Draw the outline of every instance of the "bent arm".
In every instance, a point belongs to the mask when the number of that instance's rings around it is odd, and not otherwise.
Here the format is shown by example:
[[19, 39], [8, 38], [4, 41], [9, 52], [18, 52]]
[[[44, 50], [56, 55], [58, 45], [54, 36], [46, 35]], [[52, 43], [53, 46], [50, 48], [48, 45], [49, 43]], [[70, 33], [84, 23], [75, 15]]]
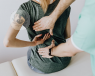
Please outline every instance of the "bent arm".
[[35, 43], [33, 42], [25, 41], [17, 39], [16, 37], [21, 27], [25, 21], [25, 19], [21, 16], [20, 16], [17, 14], [16, 14], [13, 21], [10, 26], [4, 39], [3, 43], [5, 47], [24, 47], [31, 46], [35, 46]]
[[55, 46], [55, 47], [51, 49], [51, 55], [57, 56], [60, 57], [67, 57], [65, 56], [69, 57], [73, 56], [77, 53], [82, 51], [78, 49], [72, 44], [71, 39], [71, 37], [66, 43], [62, 43], [57, 46]]
[[50, 15], [54, 20], [56, 23], [56, 21], [67, 8], [76, 0], [60, 0], [56, 8], [55, 9]]
[[66, 27], [65, 30], [65, 39], [67, 39], [71, 37], [71, 33], [70, 20], [70, 16], [67, 21]]

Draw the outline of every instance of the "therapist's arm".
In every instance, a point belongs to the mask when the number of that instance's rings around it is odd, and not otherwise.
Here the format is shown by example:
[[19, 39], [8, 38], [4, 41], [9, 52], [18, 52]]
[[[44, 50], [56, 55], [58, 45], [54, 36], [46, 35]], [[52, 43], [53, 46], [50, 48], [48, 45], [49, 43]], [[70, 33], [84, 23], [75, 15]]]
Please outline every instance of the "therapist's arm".
[[64, 11], [76, 0], [60, 0], [56, 8], [55, 9], [50, 15], [54, 20], [55, 21], [59, 18]]
[[[51, 55], [61, 57], [70, 57], [75, 56], [78, 52], [82, 52], [82, 51], [78, 49], [72, 44], [71, 39], [71, 37], [66, 43], [62, 43], [57, 46], [53, 47], [51, 50]], [[40, 55], [42, 55], [42, 57], [48, 58], [52, 58], [49, 54], [49, 49], [50, 49], [52, 44], [49, 46], [44, 48], [40, 48], [38, 52], [39, 52]]]
[[41, 19], [34, 23], [33, 28], [33, 30], [38, 31], [45, 30], [46, 29], [50, 29], [50, 34], [53, 35], [53, 31], [54, 25], [57, 20], [66, 9], [76, 0], [60, 0], [54, 11], [48, 16], [42, 17]]
[[59, 44], [59, 45], [54, 47], [54, 48], [51, 49], [51, 55], [58, 56], [59, 57], [63, 57], [67, 56], [70, 57], [75, 55], [79, 52], [83, 52], [82, 51], [78, 49], [72, 44], [71, 39], [71, 38], [65, 43]]

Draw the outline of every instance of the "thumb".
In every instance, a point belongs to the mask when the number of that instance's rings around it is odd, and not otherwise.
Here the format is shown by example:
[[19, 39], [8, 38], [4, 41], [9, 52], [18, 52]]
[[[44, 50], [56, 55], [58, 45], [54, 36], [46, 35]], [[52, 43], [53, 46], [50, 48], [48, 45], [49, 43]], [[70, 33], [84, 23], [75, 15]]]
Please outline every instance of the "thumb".
[[55, 46], [55, 42], [56, 41], [52, 40], [51, 45], [51, 47], [54, 47]]
[[53, 34], [53, 29], [49, 29], [51, 30], [49, 31], [52, 36]]
[[53, 39], [50, 46], [47, 47], [50, 48], [51, 48], [55, 46], [54, 41]]

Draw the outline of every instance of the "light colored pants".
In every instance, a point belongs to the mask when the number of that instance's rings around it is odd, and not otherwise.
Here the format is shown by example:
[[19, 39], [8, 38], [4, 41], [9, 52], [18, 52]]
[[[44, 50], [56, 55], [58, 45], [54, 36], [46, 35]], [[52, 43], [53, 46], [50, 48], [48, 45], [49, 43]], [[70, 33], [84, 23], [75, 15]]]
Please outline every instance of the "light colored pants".
[[30, 68], [31, 69], [36, 72], [39, 73], [45, 74], [46, 73], [42, 72], [31, 65], [28, 60], [29, 60], [29, 59], [31, 55], [31, 50], [28, 50], [27, 55], [27, 63]]

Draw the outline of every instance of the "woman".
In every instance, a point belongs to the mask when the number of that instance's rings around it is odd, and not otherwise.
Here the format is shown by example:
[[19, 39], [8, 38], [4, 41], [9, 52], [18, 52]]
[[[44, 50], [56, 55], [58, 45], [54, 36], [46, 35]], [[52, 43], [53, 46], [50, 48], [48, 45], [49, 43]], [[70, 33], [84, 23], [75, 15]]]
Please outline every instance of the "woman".
[[[69, 16], [70, 12], [70, 8], [69, 6], [58, 19], [55, 24], [53, 31], [53, 36], [50, 37], [49, 33], [48, 35], [49, 29], [41, 31], [35, 31], [35, 29], [33, 29], [34, 22], [35, 22], [41, 18], [45, 16], [47, 16], [54, 10], [57, 5], [59, 1], [59, 0], [30, 0], [26, 2], [22, 4], [21, 4], [17, 12], [16, 13], [14, 20], [14, 21], [11, 25], [7, 34], [4, 40], [4, 42], [5, 46], [12, 47], [23, 47], [30, 46], [27, 53], [27, 62], [30, 68], [36, 72], [39, 73], [44, 73], [46, 74], [56, 72], [61, 70], [65, 68], [69, 65], [71, 58], [72, 57], [57, 57], [53, 56], [52, 58], [43, 58], [40, 54], [39, 56], [38, 49], [41, 48], [46, 47], [50, 45], [52, 46], [50, 47], [54, 47], [51, 45], [51, 41], [54, 40], [55, 42], [55, 46], [59, 45], [61, 43], [65, 43], [67, 38], [71, 37], [70, 36], [70, 20]], [[32, 44], [31, 42], [23, 41], [20, 40], [15, 38], [21, 27], [21, 25], [24, 25], [24, 27], [26, 28], [30, 41], [32, 41]], [[29, 25], [25, 25], [26, 24], [28, 23], [29, 22], [31, 23]], [[42, 38], [44, 39], [39, 39], [39, 37]], [[42, 35], [38, 36], [40, 35], [37, 34], [42, 34]], [[15, 23], [18, 22], [18, 24]], [[29, 19], [30, 21], [28, 21]], [[35, 35], [39, 35], [37, 36]], [[35, 44], [36, 42], [36, 46]]]

